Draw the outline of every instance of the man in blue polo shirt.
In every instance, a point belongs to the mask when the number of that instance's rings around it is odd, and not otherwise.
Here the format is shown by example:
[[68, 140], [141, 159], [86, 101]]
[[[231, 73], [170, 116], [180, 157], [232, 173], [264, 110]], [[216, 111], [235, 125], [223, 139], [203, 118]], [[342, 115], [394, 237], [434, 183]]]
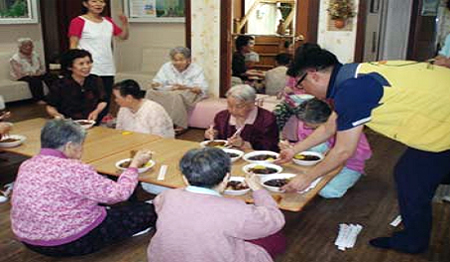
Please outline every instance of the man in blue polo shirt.
[[372, 246], [410, 253], [424, 252], [428, 247], [430, 239], [432, 220], [431, 200], [438, 185], [442, 181], [450, 176], [450, 105], [450, 69], [436, 66], [431, 68], [425, 63], [410, 61], [392, 61], [341, 65], [334, 54], [315, 45], [310, 48], [305, 47], [297, 53], [292, 66], [293, 71], [299, 76], [298, 87], [320, 99], [328, 99], [334, 106], [334, 112], [328, 121], [307, 138], [293, 147], [282, 151], [278, 163], [290, 161], [295, 154], [321, 143], [336, 133], [336, 143], [323, 161], [305, 173], [298, 176], [283, 188], [289, 191], [303, 190], [313, 181], [343, 164], [354, 154], [359, 138], [365, 125], [377, 132], [409, 146], [395, 167], [394, 175], [397, 187], [400, 212], [403, 220], [404, 230], [397, 232], [391, 237], [382, 237], [370, 240]]

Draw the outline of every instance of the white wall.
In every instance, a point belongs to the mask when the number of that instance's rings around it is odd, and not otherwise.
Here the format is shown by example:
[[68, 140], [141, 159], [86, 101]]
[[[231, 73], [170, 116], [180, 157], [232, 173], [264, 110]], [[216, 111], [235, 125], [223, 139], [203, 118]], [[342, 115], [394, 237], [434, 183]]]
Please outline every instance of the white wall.
[[36, 24], [20, 24], [10, 25], [0, 24], [0, 52], [9, 52], [13, 53], [18, 50], [17, 47], [17, 39], [23, 37], [27, 37], [31, 38], [34, 42], [35, 47], [35, 51], [38, 52], [43, 60], [45, 59], [43, 48], [43, 39], [42, 35], [41, 24], [40, 23]]
[[206, 78], [209, 84], [209, 93], [217, 97], [219, 96], [220, 84], [220, 5], [220, 1], [196, 0], [191, 2], [191, 33], [191, 41], [193, 61], [203, 67]]
[[[278, 23], [281, 18], [281, 14], [278, 10], [275, 4], [260, 4], [256, 9], [250, 16], [248, 21], [247, 32], [248, 34], [263, 35], [275, 35], [276, 33]], [[245, 11], [246, 14], [256, 0], [245, 0]]]
[[[338, 57], [339, 61], [343, 63], [347, 63], [354, 62], [354, 54], [355, 50], [357, 18], [356, 15], [353, 19], [353, 26], [351, 31], [328, 31], [327, 28], [328, 14], [327, 9], [329, 5], [330, 0], [322, 0], [320, 4], [319, 18], [318, 39], [318, 43], [321, 47], [326, 49], [334, 53]], [[359, 0], [353, 0], [355, 10], [358, 10]]]
[[387, 5], [386, 12], [386, 18], [384, 26], [384, 34], [381, 43], [380, 59], [383, 60], [406, 59], [408, 44], [408, 39], [409, 35], [412, 5], [413, 0], [403, 0], [389, 1], [385, 0], [385, 4]]
[[[167, 62], [169, 59], [169, 52], [171, 48], [185, 45], [185, 23], [130, 23], [130, 36], [128, 40], [124, 41], [119, 40], [115, 41], [115, 54], [117, 69], [120, 72], [127, 71], [140, 71], [143, 58], [143, 51], [146, 49], [151, 49], [160, 55], [155, 59], [159, 65], [155, 65], [156, 69], [161, 66], [160, 56], [167, 57]], [[123, 12], [123, 1], [115, 0], [111, 2], [111, 9], [113, 18], [116, 22], [120, 21], [117, 17], [117, 15]], [[145, 61], [144, 65], [148, 65], [152, 62]], [[151, 71], [148, 69], [143, 69], [146, 71]]]

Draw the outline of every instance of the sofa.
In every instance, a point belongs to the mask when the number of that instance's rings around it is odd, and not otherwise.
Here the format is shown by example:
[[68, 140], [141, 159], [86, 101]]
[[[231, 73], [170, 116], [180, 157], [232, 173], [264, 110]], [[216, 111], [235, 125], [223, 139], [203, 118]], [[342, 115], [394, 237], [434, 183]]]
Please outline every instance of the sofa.
[[32, 98], [32, 96], [27, 83], [25, 82], [12, 80], [10, 74], [10, 65], [9, 61], [13, 54], [9, 52], [0, 52], [0, 96], [1, 94], [6, 102], [11, 102], [28, 99]]
[[157, 73], [161, 66], [165, 63], [169, 61], [169, 49], [165, 48], [154, 48], [150, 49], [144, 49], [142, 52], [142, 59], [140, 62], [140, 70], [136, 71], [119, 71], [116, 73], [115, 80], [117, 82], [124, 80], [129, 79], [135, 80], [140, 85], [141, 89], [145, 90], [149, 89], [150, 86], [154, 77]]

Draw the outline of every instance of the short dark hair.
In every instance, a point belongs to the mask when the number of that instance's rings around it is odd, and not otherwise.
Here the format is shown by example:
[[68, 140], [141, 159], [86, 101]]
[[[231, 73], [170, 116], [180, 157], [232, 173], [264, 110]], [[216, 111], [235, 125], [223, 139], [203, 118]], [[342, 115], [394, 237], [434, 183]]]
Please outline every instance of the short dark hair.
[[448, 0], [446, 4], [447, 9], [450, 10], [450, 0]]
[[288, 40], [287, 39], [284, 43], [284, 45], [283, 45], [285, 49], [289, 48], [290, 45], [294, 43], [293, 42]]
[[136, 81], [129, 79], [121, 81], [115, 84], [114, 83], [113, 89], [119, 91], [121, 96], [126, 97], [124, 96], [130, 95], [134, 98], [136, 99], [140, 99], [144, 98], [145, 94], [145, 91], [141, 89], [139, 85]]
[[254, 37], [246, 35], [241, 35], [237, 37], [235, 41], [236, 50], [239, 51], [245, 46], [252, 40], [254, 40]]
[[285, 66], [290, 64], [292, 60], [292, 55], [287, 53], [280, 53], [275, 56], [275, 59], [279, 66], [280, 65], [285, 65]]
[[306, 123], [313, 124], [321, 124], [326, 122], [330, 116], [332, 112], [332, 110], [329, 105], [325, 102], [317, 98], [313, 98], [305, 101], [299, 105], [297, 113], [297, 117], [302, 121]]
[[69, 142], [80, 144], [84, 141], [86, 134], [86, 130], [76, 123], [71, 120], [61, 119], [54, 119], [48, 121], [42, 129], [40, 138], [41, 142], [41, 148], [45, 148], [58, 149], [62, 147]]
[[65, 73], [69, 73], [72, 71], [68, 68], [71, 68], [75, 59], [87, 57], [91, 58], [90, 59], [92, 63], [93, 61], [91, 53], [85, 50], [79, 49], [71, 49], [62, 55], [61, 60], [61, 67], [64, 71]]
[[305, 43], [305, 44], [296, 49], [294, 59], [287, 73], [290, 77], [291, 76], [295, 77], [302, 74], [306, 69], [310, 69], [321, 70], [334, 66], [339, 63], [337, 57], [332, 53], [327, 50], [323, 49], [318, 45], [313, 43]]
[[231, 168], [231, 162], [229, 156], [221, 149], [208, 147], [201, 149], [193, 149], [187, 152], [182, 158], [179, 165], [181, 171], [188, 181], [190, 185], [195, 186], [209, 188], [213, 188], [222, 182], [227, 173], [229, 173]]

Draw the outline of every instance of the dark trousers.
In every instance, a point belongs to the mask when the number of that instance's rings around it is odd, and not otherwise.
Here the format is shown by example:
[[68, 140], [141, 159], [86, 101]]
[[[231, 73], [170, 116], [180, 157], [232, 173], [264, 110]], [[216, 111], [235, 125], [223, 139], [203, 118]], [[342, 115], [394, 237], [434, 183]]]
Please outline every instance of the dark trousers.
[[113, 207], [107, 211], [107, 216], [101, 224], [84, 236], [72, 242], [57, 246], [37, 246], [24, 243], [30, 249], [41, 254], [58, 257], [75, 256], [89, 254], [97, 251], [107, 246], [130, 237], [134, 234], [144, 230], [149, 227], [153, 227], [156, 222], [156, 214], [153, 205], [142, 202], [134, 202], [124, 206]]
[[392, 248], [405, 252], [412, 253], [424, 252], [428, 247], [431, 235], [432, 221], [432, 199], [439, 184], [450, 176], [450, 150], [445, 151], [438, 153], [427, 152], [410, 148], [408, 148], [397, 164], [394, 171], [400, 211], [404, 227], [404, 231], [396, 232], [391, 239], [391, 243]]
[[98, 123], [102, 120], [105, 115], [107, 115], [110, 110], [111, 106], [111, 103], [115, 102], [113, 101], [115, 100], [110, 98], [112, 98], [112, 88], [114, 84], [114, 76], [100, 76], [100, 77], [102, 80], [106, 96], [107, 105], [105, 109], [100, 114], [98, 119], [99, 119]]
[[285, 236], [283, 235], [281, 231], [278, 232], [274, 234], [260, 239], [250, 240], [246, 241], [252, 243], [261, 247], [265, 249], [273, 259], [285, 252], [287, 247], [287, 240]]
[[109, 103], [112, 93], [112, 88], [114, 84], [114, 76], [100, 76], [100, 77], [102, 80], [104, 88], [107, 98], [108, 103]]
[[28, 83], [33, 99], [37, 101], [45, 99], [44, 98], [44, 89], [43, 82], [45, 82], [49, 88], [50, 88], [55, 78], [53, 77], [49, 74], [42, 74], [44, 75], [36, 76], [26, 76], [19, 79], [18, 81], [24, 81]]

